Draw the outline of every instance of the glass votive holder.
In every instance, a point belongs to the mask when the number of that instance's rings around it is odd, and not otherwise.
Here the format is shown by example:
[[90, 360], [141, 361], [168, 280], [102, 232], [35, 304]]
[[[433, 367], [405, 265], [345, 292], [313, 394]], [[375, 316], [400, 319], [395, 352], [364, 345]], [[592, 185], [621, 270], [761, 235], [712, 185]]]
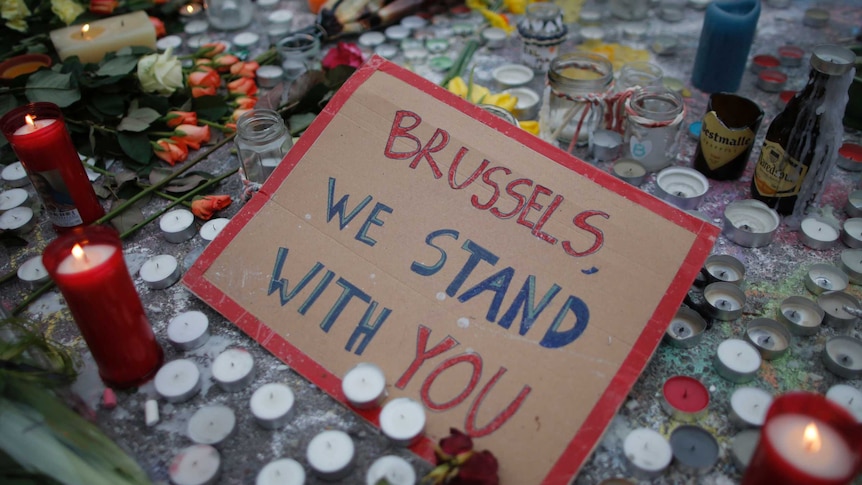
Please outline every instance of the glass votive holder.
[[569, 145], [569, 152], [578, 143], [587, 143], [592, 132], [602, 123], [604, 112], [603, 103], [613, 79], [613, 68], [611, 62], [602, 55], [583, 53], [571, 53], [559, 56], [553, 59], [548, 70], [548, 82], [550, 87], [549, 108], [549, 125], [552, 139]]
[[303, 74], [305, 71], [314, 69], [319, 62], [317, 58], [320, 51], [320, 41], [315, 35], [300, 33], [289, 35], [278, 41], [276, 45], [285, 74], [286, 79], [291, 80], [296, 78]]
[[271, 43], [275, 43], [279, 39], [287, 35], [292, 30], [293, 26], [294, 15], [292, 11], [284, 9], [279, 9], [268, 13], [263, 22], [265, 31], [269, 38]]
[[641, 162], [650, 171], [659, 171], [672, 163], [677, 151], [680, 127], [685, 116], [685, 104], [681, 95], [662, 86], [647, 86], [636, 90], [627, 101], [625, 105], [626, 118], [623, 145], [627, 151], [626, 155]]
[[264, 109], [253, 109], [240, 116], [237, 122], [236, 144], [244, 175], [247, 181], [257, 184], [262, 184], [275, 169], [292, 146], [292, 139], [281, 115], [272, 110]]
[[250, 0], [206, 0], [205, 7], [208, 22], [214, 28], [218, 30], [235, 30], [245, 27], [250, 24], [254, 13], [254, 6]]
[[631, 89], [650, 86], [659, 86], [662, 84], [663, 70], [656, 64], [646, 61], [632, 61], [624, 63], [621, 67], [614, 87], [616, 92], [622, 92]]

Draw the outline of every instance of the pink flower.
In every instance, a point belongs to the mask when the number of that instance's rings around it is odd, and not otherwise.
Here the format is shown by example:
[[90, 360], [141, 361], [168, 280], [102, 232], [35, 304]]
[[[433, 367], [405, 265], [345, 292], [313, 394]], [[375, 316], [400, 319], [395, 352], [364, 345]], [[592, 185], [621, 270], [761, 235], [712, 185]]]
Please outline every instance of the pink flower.
[[240, 94], [249, 96], [255, 94], [257, 91], [257, 86], [254, 80], [250, 78], [242, 77], [228, 83], [227, 86], [228, 92], [232, 94]]
[[338, 42], [336, 46], [328, 51], [320, 63], [324, 69], [329, 70], [341, 65], [347, 65], [351, 67], [358, 68], [364, 61], [364, 57], [359, 47], [355, 44], [342, 42]]
[[193, 150], [199, 149], [201, 144], [208, 142], [210, 139], [210, 127], [206, 125], [200, 126], [186, 124], [182, 124], [176, 127], [175, 132], [171, 139], [179, 143], [183, 143]]

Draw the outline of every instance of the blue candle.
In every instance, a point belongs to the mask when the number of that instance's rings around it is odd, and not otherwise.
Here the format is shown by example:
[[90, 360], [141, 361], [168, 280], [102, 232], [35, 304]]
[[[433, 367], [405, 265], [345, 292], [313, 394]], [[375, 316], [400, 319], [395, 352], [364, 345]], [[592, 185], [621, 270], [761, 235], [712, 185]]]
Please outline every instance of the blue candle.
[[708, 93], [721, 92], [735, 92], [739, 87], [746, 64], [761, 9], [759, 0], [728, 0], [726, 1], [714, 1], [708, 7], [705, 15], [691, 80], [694, 87]]

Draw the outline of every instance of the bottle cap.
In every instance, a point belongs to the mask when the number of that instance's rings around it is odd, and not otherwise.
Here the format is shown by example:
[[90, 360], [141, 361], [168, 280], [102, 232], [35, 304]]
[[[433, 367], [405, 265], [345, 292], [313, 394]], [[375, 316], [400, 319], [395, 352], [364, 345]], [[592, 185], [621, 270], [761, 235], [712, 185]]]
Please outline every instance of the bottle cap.
[[819, 45], [814, 48], [810, 61], [812, 68], [830, 76], [841, 75], [847, 72], [854, 66], [856, 58], [854, 52], [845, 47], [834, 45]]

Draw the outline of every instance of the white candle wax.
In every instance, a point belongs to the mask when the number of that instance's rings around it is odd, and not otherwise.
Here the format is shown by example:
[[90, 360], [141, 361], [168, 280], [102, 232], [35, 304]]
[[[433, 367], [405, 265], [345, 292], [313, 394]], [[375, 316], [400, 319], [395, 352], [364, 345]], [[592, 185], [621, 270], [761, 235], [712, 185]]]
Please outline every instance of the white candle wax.
[[217, 356], [212, 365], [212, 376], [221, 389], [228, 392], [235, 392], [240, 390], [247, 386], [253, 378], [254, 372], [254, 359], [247, 350], [239, 348], [234, 348], [226, 350]]
[[372, 48], [384, 43], [385, 41], [385, 36], [381, 32], [375, 31], [370, 31], [362, 34], [358, 37], [357, 41], [361, 47]]
[[318, 434], [309, 442], [306, 452], [306, 458], [313, 471], [323, 479], [336, 480], [348, 474], [353, 464], [355, 456], [355, 448], [352, 440], [347, 433], [337, 430], [327, 430]]
[[420, 403], [408, 398], [398, 398], [387, 403], [383, 408], [379, 416], [380, 428], [384, 435], [397, 444], [404, 446], [409, 446], [424, 433], [426, 418], [425, 410]]
[[742, 278], [742, 274], [735, 268], [729, 265], [718, 263], [706, 264], [706, 268], [709, 273], [718, 280], [730, 282], [738, 281]]
[[17, 128], [14, 134], [16, 136], [25, 135], [33, 133], [44, 127], [52, 125], [56, 120], [54, 119], [34, 119], [32, 123], [28, 122]]
[[800, 226], [803, 236], [801, 239], [804, 244], [815, 249], [821, 249], [829, 246], [838, 240], [840, 234], [836, 226], [820, 218], [814, 217], [809, 217], [802, 220]]
[[192, 441], [198, 444], [203, 444], [217, 446], [225, 441], [234, 432], [236, 424], [236, 417], [233, 411], [229, 407], [221, 405], [203, 406], [195, 412], [190, 419], [187, 428], [187, 434]]
[[652, 429], [644, 428], [639, 428], [634, 430], [626, 436], [623, 446], [625, 455], [633, 469], [637, 474], [648, 477], [656, 476], [669, 466], [673, 456], [671, 447], [667, 440], [660, 434]]
[[194, 35], [202, 34], [207, 31], [209, 27], [209, 23], [204, 20], [192, 20], [185, 24], [184, 29], [184, 33], [191, 36]]
[[194, 445], [184, 449], [173, 458], [168, 469], [170, 481], [175, 485], [211, 485], [216, 484], [221, 465], [219, 453], [214, 447], [207, 445]]
[[158, 423], [160, 419], [160, 416], [158, 402], [154, 399], [148, 399], [145, 403], [145, 422], [146, 426], [151, 427]]
[[21, 233], [25, 233], [26, 232], [34, 227], [34, 214], [32, 208], [19, 206], [15, 208], [8, 210], [0, 215], [0, 229]]
[[27, 202], [29, 195], [25, 189], [16, 188], [7, 190], [0, 193], [0, 212], [2, 212], [10, 210], [20, 206]]
[[342, 381], [342, 389], [346, 398], [351, 405], [359, 409], [366, 409], [379, 406], [386, 395], [386, 383], [383, 371], [376, 365], [368, 363], [360, 363], [348, 371], [345, 375]]
[[729, 376], [732, 380], [753, 377], [761, 365], [762, 359], [756, 348], [747, 342], [737, 339], [727, 339], [719, 344], [716, 354], [718, 360], [720, 372], [725, 372], [725, 377]]
[[671, 167], [663, 170], [657, 175], [656, 180], [657, 185], [666, 193], [681, 198], [692, 198], [704, 196], [709, 188], [709, 184], [706, 178], [696, 170], [685, 167]]
[[741, 309], [743, 302], [738, 299], [735, 295], [721, 291], [713, 291], [706, 294], [705, 292], [704, 296], [708, 302], [718, 310], [732, 311]]
[[[852, 452], [848, 445], [836, 430], [829, 425], [815, 418], [802, 415], [790, 414], [786, 414], [772, 417], [762, 431], [767, 435], [775, 450], [782, 458], [796, 468], [814, 477], [826, 480], [850, 476], [854, 461]], [[819, 450], [813, 443], [811, 439], [806, 439], [805, 430], [812, 422], [816, 428], [816, 435], [820, 442]]]
[[252, 32], [243, 32], [238, 34], [233, 37], [232, 42], [236, 47], [244, 49], [248, 49], [256, 45], [260, 40], [260, 35], [256, 33]]
[[746, 426], [758, 427], [763, 425], [767, 411], [772, 402], [773, 398], [771, 394], [759, 388], [743, 387], [735, 390], [731, 397], [731, 417], [739, 424]]
[[257, 423], [261, 426], [268, 429], [276, 429], [286, 424], [295, 401], [294, 393], [288, 386], [278, 383], [270, 383], [262, 386], [255, 391], [250, 400], [250, 409]]
[[416, 473], [412, 466], [403, 458], [393, 455], [386, 455], [375, 460], [369, 468], [366, 474], [366, 485], [377, 485], [381, 480], [390, 485], [416, 485]]
[[846, 236], [844, 240], [850, 247], [858, 247], [862, 242], [862, 218], [852, 218], [845, 221], [843, 228], [844, 233]]
[[89, 270], [102, 264], [112, 257], [117, 250], [116, 247], [105, 244], [92, 244], [77, 247], [82, 251], [78, 253], [73, 249], [72, 253], [62, 260], [58, 267], [57, 272], [60, 274], [73, 274]]
[[109, 17], [90, 22], [89, 29], [85, 32], [82, 26], [76, 25], [55, 30], [50, 33], [51, 40], [61, 60], [74, 56], [78, 56], [82, 63], [95, 63], [101, 61], [107, 52], [114, 52], [126, 46], [143, 46], [152, 49], [156, 49], [156, 40], [155, 29], [146, 12], [142, 11], [137, 11], [128, 14]]
[[168, 35], [156, 41], [157, 48], [160, 52], [164, 52], [171, 48], [175, 54], [181, 48], [183, 41], [181, 37], [177, 35]]
[[26, 185], [30, 182], [26, 171], [20, 161], [6, 165], [0, 173], [0, 178], [8, 185], [12, 187], [21, 187]]
[[17, 271], [17, 275], [20, 280], [32, 286], [37, 286], [46, 283], [50, 278], [50, 277], [42, 261], [42, 256], [36, 256], [29, 259], [20, 265]]
[[862, 423], [862, 391], [846, 384], [837, 384], [829, 388], [826, 394], [827, 398], [844, 408], [854, 416], [858, 422]]
[[193, 361], [185, 359], [179, 359], [167, 363], [162, 366], [157, 373], [154, 379], [154, 384], [156, 392], [168, 402], [177, 403], [187, 401], [200, 391], [201, 385], [201, 375], [199, 369]]
[[164, 214], [160, 219], [159, 225], [164, 237], [168, 242], [175, 243], [179, 243], [187, 240], [195, 235], [194, 216], [191, 211], [184, 209], [175, 209]]
[[169, 322], [167, 330], [167, 335], [171, 344], [182, 350], [189, 350], [197, 348], [204, 344], [210, 336], [209, 331], [208, 317], [200, 311], [188, 311], [177, 315]]
[[271, 462], [264, 466], [259, 472], [256, 478], [255, 485], [304, 485], [306, 476], [305, 471], [300, 463], [290, 458], [283, 458]]
[[144, 263], [139, 271], [139, 275], [146, 285], [153, 289], [163, 289], [171, 286], [179, 280], [181, 273], [178, 262], [174, 256], [164, 254], [155, 256], [149, 259]]
[[203, 225], [200, 231], [200, 236], [206, 241], [212, 241], [222, 230], [228, 223], [231, 219], [223, 218], [216, 218], [208, 221]]
[[642, 177], [646, 175], [646, 168], [641, 163], [634, 160], [624, 159], [617, 161], [614, 165], [613, 170], [616, 176], [620, 178], [626, 179]]

